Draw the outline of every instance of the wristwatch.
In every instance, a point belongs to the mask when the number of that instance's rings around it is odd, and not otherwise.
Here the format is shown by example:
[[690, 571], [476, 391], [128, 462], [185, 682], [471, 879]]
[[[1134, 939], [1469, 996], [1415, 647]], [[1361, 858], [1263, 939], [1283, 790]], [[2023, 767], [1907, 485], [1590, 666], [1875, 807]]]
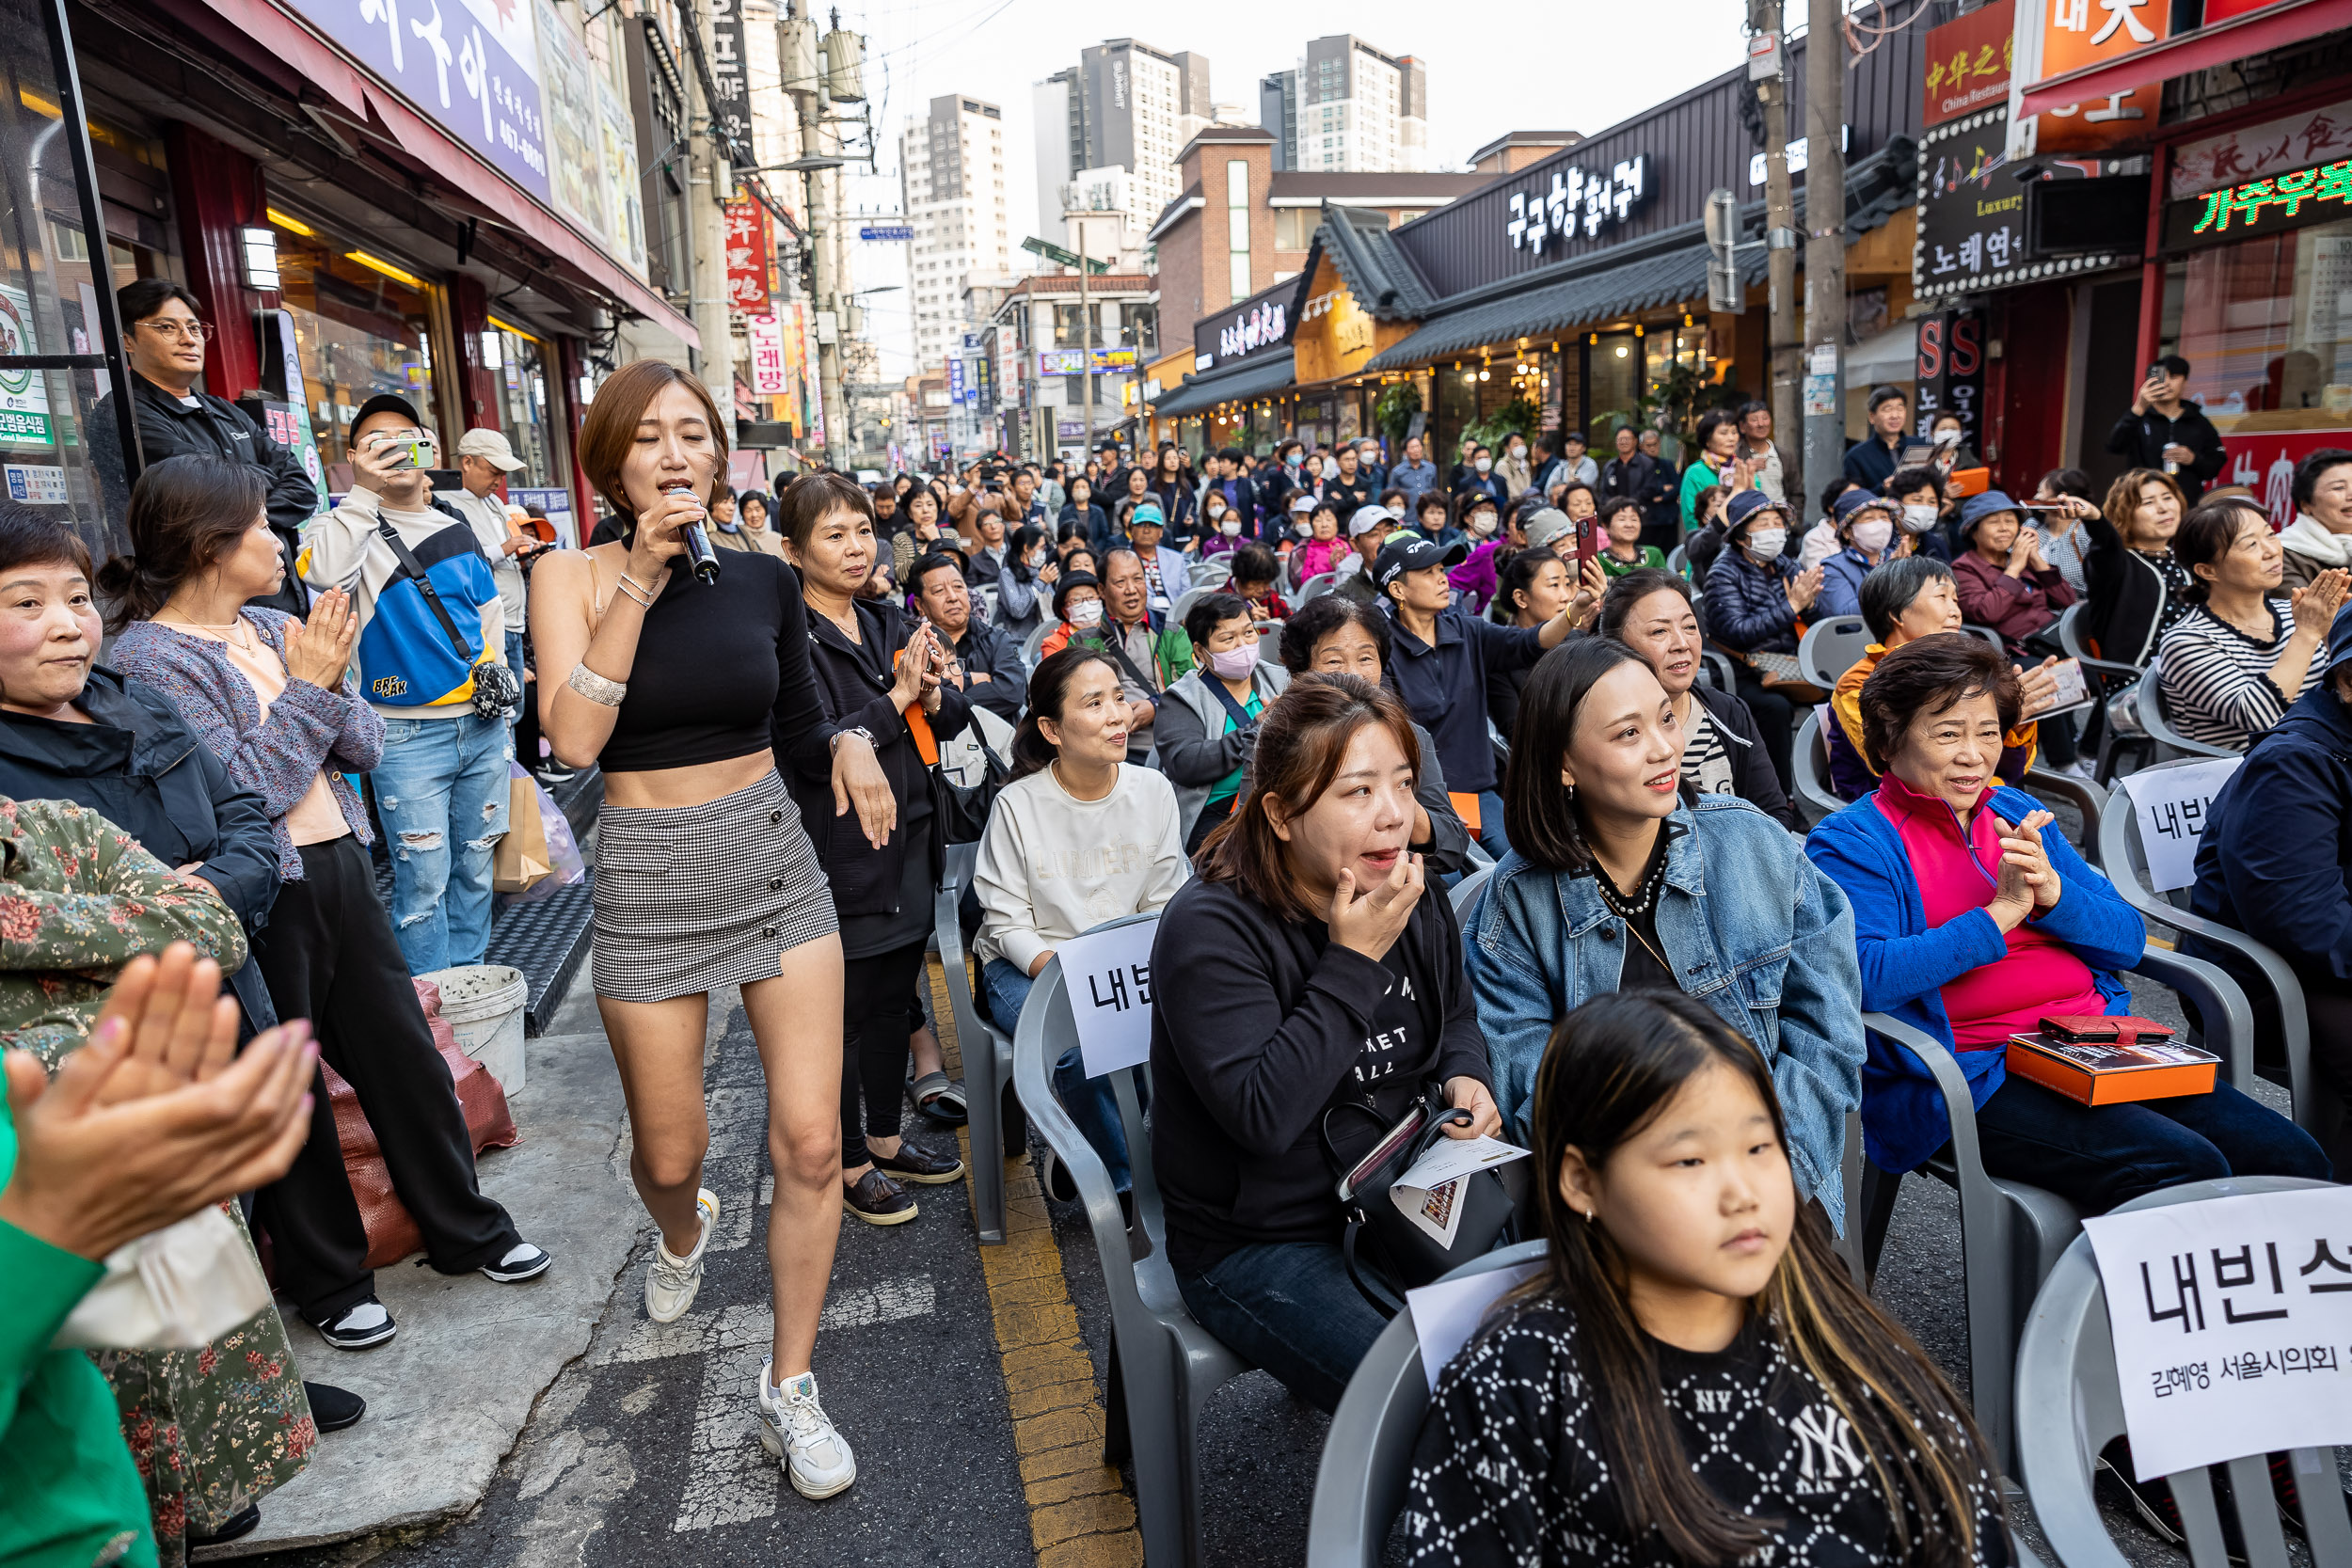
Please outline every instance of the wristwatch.
[[870, 730], [863, 726], [855, 726], [838, 730], [831, 739], [830, 750], [837, 753], [838, 744], [843, 738], [853, 736], [864, 739], [871, 749], [878, 750], [878, 744]]

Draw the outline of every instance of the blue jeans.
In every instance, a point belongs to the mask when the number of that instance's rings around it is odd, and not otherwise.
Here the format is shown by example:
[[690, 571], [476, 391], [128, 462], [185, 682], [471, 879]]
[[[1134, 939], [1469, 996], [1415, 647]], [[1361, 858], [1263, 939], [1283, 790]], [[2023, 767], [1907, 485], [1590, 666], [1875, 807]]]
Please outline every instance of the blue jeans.
[[[1107, 1078], [1087, 1078], [1080, 1051], [1074, 1048], [1061, 1055], [1053, 1071], [1053, 1085], [1057, 1097], [1087, 1142], [1104, 1162], [1117, 1191], [1126, 1193], [1132, 1188], [1132, 1174], [1117, 1100]], [[1010, 1035], [1017, 1030], [1019, 1016], [1035, 981], [1007, 959], [992, 958], [983, 967], [982, 981], [988, 1006], [999, 1027]]]
[[2138, 1196], [2186, 1182], [2232, 1176], [2275, 1175], [2331, 1180], [2331, 1164], [2314, 1140], [2292, 1122], [2220, 1081], [2212, 1093], [2090, 1107], [2011, 1074], [1977, 1113], [1982, 1160], [1988, 1173], [2047, 1187], [2089, 1213], [2103, 1213]]
[[490, 932], [494, 847], [508, 829], [509, 765], [513, 756], [512, 731], [504, 721], [469, 712], [455, 719], [386, 721], [383, 755], [373, 774], [378, 807], [389, 842], [393, 878], [392, 916], [396, 940], [412, 975], [482, 961]]
[[1508, 851], [1509, 846], [1504, 829], [1504, 809], [1502, 798], [1496, 791], [1486, 790], [1479, 793], [1481, 829], [1476, 835], [1485, 848], [1498, 861]]
[[1354, 1371], [1387, 1324], [1348, 1275], [1341, 1247], [1336, 1243], [1262, 1243], [1243, 1246], [1197, 1275], [1179, 1268], [1175, 1275], [1182, 1297], [1198, 1323], [1240, 1355], [1272, 1374], [1299, 1398], [1327, 1413], [1334, 1411]]

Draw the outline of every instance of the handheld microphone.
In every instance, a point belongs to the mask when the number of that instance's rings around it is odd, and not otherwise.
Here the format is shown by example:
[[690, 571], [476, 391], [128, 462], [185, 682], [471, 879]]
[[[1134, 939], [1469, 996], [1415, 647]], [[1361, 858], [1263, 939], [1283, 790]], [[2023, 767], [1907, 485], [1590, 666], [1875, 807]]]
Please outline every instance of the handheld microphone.
[[[721, 572], [721, 565], [701, 520], [682, 525], [680, 534], [691, 570], [696, 578], [707, 585], [717, 582]], [[682, 491], [691, 494], [691, 486], [682, 483], [668, 487], [672, 493]]]

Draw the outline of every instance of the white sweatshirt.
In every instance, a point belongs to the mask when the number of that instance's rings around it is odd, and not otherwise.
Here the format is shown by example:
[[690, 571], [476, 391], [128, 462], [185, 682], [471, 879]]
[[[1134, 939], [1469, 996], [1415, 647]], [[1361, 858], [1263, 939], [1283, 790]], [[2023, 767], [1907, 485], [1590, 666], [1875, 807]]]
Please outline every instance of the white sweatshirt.
[[997, 797], [977, 856], [974, 886], [984, 915], [974, 949], [983, 962], [1002, 957], [1025, 974], [1038, 956], [1104, 920], [1161, 909], [1189, 877], [1176, 797], [1168, 781], [1156, 771], [1122, 763], [1115, 788], [1100, 801], [1078, 801], [1060, 786], [1050, 768], [1012, 782]]

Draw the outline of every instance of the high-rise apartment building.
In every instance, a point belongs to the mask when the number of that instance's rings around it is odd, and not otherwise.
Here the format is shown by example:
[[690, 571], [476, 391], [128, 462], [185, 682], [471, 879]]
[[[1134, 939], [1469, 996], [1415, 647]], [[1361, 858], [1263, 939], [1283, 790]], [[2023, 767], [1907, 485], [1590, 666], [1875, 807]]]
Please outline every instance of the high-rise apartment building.
[[1051, 237], [1064, 232], [1061, 190], [1084, 171], [1122, 169], [1128, 172], [1133, 228], [1143, 230], [1179, 193], [1175, 155], [1215, 119], [1207, 57], [1192, 52], [1168, 53], [1132, 38], [1112, 40], [1082, 50], [1078, 65], [1054, 73], [1033, 88], [1041, 232]]
[[1260, 81], [1260, 124], [1275, 136], [1274, 169], [1312, 172], [1423, 172], [1429, 168], [1426, 64], [1416, 56], [1391, 56], [1350, 34], [1311, 40], [1295, 70], [1271, 73]]
[[927, 116], [906, 119], [898, 141], [904, 208], [914, 233], [908, 269], [916, 365], [929, 371], [961, 349], [963, 333], [974, 328], [966, 293], [975, 276], [993, 277], [1009, 271], [1012, 243], [1007, 203], [1002, 117], [999, 105], [953, 93], [931, 100]]

